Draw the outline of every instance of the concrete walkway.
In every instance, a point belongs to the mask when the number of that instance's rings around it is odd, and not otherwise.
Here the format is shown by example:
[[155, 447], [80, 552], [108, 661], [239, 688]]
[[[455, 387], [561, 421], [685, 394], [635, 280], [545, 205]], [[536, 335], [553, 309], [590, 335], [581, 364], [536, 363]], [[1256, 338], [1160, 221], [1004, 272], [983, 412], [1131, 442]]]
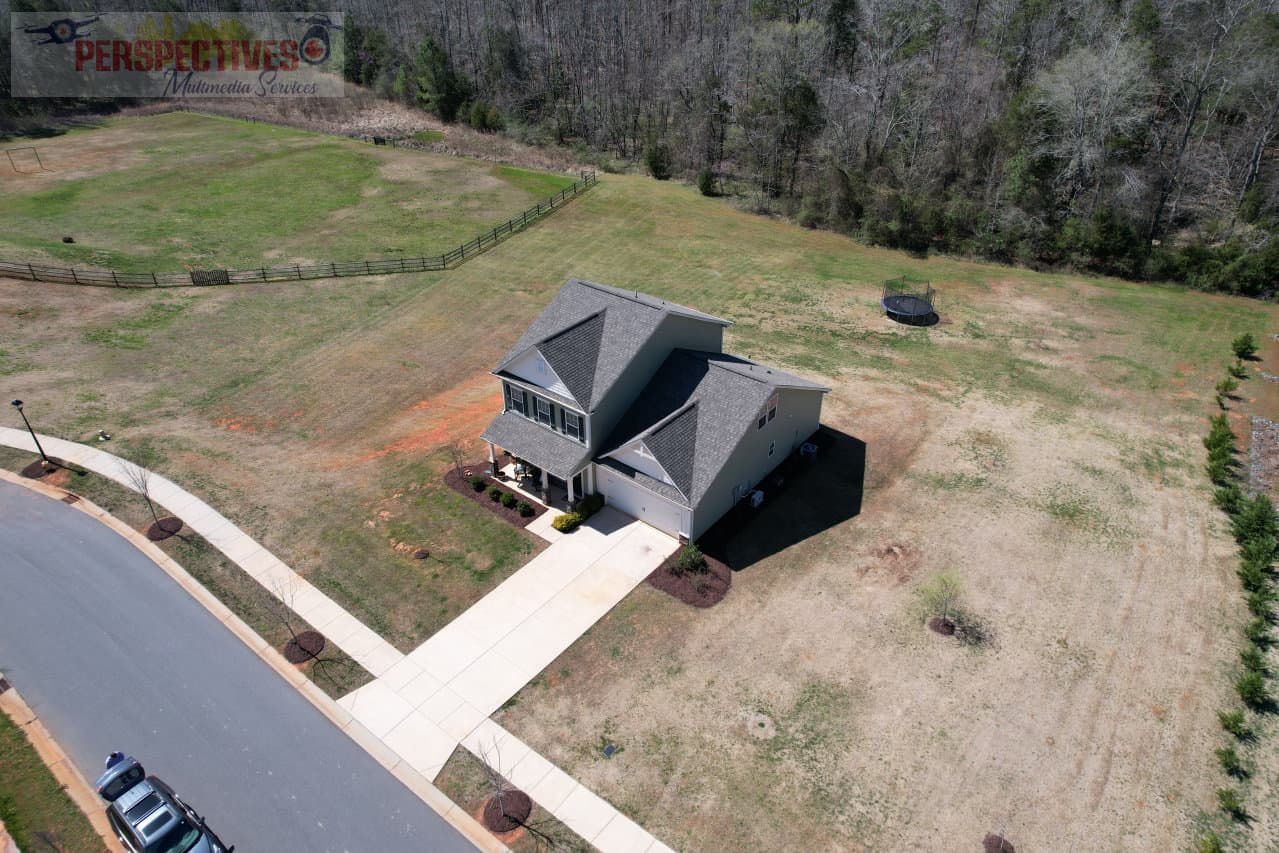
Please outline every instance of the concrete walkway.
[[[150, 499], [181, 519], [372, 674], [375, 680], [339, 700], [339, 704], [414, 770], [433, 780], [459, 743], [500, 772], [572, 830], [600, 850], [662, 853], [671, 849], [488, 718], [628, 594], [678, 546], [676, 540], [607, 506], [571, 535], [550, 528], [555, 511], [546, 513], [528, 528], [553, 544], [442, 630], [405, 657], [211, 507], [163, 477], [149, 475]], [[95, 447], [39, 435], [47, 454], [95, 472], [136, 491], [126, 472], [138, 466]], [[35, 444], [25, 431], [0, 426], [0, 444], [35, 452]]]
[[[158, 474], [149, 473], [148, 485], [151, 501], [169, 511], [216, 548], [374, 676], [380, 676], [404, 658], [403, 654], [313, 586], [209, 505]], [[139, 467], [100, 449], [40, 434], [41, 445], [50, 456], [87, 469], [136, 491], [126, 472]], [[28, 432], [0, 426], [0, 444], [35, 452], [35, 446]]]

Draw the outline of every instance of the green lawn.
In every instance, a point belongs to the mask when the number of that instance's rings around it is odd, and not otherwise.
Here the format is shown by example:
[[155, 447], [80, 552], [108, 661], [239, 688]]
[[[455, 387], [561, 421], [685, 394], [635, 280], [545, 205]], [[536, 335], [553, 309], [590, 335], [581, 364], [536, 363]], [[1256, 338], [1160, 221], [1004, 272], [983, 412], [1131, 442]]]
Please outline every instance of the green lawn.
[[59, 850], [80, 853], [95, 853], [106, 850], [86, 818], [73, 803], [41, 760], [23, 732], [4, 713], [0, 715], [0, 819], [18, 847], [24, 851]]

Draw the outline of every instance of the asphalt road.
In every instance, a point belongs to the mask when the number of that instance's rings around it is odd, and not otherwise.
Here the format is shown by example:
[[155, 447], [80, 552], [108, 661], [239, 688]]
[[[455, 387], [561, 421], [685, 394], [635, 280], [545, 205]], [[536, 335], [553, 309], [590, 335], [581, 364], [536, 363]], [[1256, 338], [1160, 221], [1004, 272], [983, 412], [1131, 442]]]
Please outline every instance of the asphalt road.
[[473, 851], [473, 846], [365, 753], [128, 542], [75, 509], [0, 480], [0, 666], [90, 783], [99, 775], [105, 755], [117, 749], [133, 755], [204, 815], [215, 832], [240, 853], [334, 851], [432, 851]]

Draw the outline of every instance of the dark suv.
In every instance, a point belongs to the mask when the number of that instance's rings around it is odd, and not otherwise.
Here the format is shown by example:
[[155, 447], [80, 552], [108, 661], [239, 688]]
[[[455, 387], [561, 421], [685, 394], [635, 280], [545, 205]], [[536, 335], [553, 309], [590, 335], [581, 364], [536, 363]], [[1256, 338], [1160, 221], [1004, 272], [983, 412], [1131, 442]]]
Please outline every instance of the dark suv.
[[107, 815], [114, 832], [127, 849], [133, 853], [232, 853], [234, 847], [226, 847], [208, 827], [203, 818], [179, 798], [169, 786], [154, 776], [148, 777], [144, 768], [135, 759], [128, 757], [111, 764], [95, 784], [98, 794], [108, 802]]

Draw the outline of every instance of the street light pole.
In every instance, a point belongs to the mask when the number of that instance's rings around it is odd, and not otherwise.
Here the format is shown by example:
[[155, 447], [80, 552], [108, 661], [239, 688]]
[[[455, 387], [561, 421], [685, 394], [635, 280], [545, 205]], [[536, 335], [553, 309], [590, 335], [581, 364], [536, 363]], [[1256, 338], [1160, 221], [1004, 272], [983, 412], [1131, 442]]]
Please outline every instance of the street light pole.
[[16, 399], [11, 401], [11, 405], [19, 412], [32, 438], [41, 457], [43, 464], [47, 467], [52, 467], [53, 463], [45, 453], [38, 439], [38, 438], [24, 412], [22, 400]]

